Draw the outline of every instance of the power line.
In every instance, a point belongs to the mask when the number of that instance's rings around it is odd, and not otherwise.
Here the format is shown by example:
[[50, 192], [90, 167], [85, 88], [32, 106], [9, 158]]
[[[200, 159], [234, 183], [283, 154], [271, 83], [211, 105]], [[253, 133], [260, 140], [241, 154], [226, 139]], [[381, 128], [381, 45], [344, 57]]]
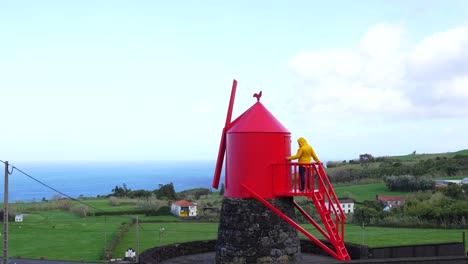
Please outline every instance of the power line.
[[[15, 170], [35, 181], [44, 186], [74, 201], [101, 212], [108, 213], [112, 211], [107, 211], [96, 207], [81, 201], [81, 200], [74, 198], [55, 188], [37, 179], [29, 174], [14, 166], [10, 164], [7, 164], [12, 167], [11, 172], [9, 170], [8, 172], [10, 176], [13, 172]], [[134, 219], [133, 217], [125, 216], [120, 215], [119, 217], [130, 219]], [[2, 160], [0, 160], [2, 163], [6, 164], [6, 162]], [[141, 226], [140, 224], [139, 227], [140, 229], [144, 230]]]
[[13, 168], [14, 169], [33, 180], [46, 187], [72, 200], [82, 204], [99, 211], [105, 212], [105, 211], [101, 209], [85, 203], [64, 193], [54, 188], [26, 173], [20, 169], [14, 166], [12, 166]]
[[[29, 174], [14, 166], [9, 164], [12, 168], [11, 174], [9, 171], [10, 176], [13, 172], [13, 170], [16, 170], [26, 176], [44, 186], [66, 197], [72, 200], [89, 207], [102, 212], [106, 212], [106, 211], [101, 209], [85, 203], [62, 192], [43, 182], [30, 175]], [[0, 162], [5, 163], [4, 161], [0, 160]]]

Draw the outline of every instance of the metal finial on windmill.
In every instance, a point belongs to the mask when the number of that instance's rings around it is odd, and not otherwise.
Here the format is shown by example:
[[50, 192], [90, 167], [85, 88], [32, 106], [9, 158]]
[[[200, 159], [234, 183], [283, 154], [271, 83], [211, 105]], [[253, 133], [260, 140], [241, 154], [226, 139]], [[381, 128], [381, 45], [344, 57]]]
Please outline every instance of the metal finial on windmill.
[[261, 91], [257, 94], [258, 93], [254, 93], [253, 97], [257, 98], [257, 101], [258, 103], [262, 95], [262, 91]]

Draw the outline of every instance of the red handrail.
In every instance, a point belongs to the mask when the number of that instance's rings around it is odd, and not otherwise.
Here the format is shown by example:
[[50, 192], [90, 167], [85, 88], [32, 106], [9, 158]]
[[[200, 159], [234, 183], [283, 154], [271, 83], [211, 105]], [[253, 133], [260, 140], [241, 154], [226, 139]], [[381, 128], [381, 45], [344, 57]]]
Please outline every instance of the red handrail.
[[[328, 190], [330, 190], [333, 198], [333, 204], [340, 204], [335, 192], [334, 191], [330, 182], [324, 170], [323, 165], [322, 163], [315, 163], [319, 165], [318, 166], [319, 171], [320, 179], [325, 179], [326, 185], [327, 183]], [[333, 206], [336, 218], [337, 226], [338, 228], [338, 223], [341, 222], [341, 237], [344, 237], [344, 224], [346, 217], [343, 210], [341, 206], [338, 206], [338, 208], [340, 213], [339, 217], [336, 210]], [[318, 168], [314, 166], [316, 170]], [[337, 220], [339, 218], [341, 221]]]
[[[274, 193], [279, 195], [294, 196], [302, 196], [315, 197], [317, 191], [328, 204], [327, 207], [328, 211], [333, 212], [335, 216], [335, 227], [338, 229], [336, 235], [340, 234], [342, 239], [344, 236], [344, 222], [346, 217], [342, 208], [336, 195], [330, 182], [323, 168], [323, 164], [321, 162], [311, 163], [304, 163], [286, 162], [284, 163], [278, 163], [273, 167], [282, 166], [292, 167], [291, 172], [292, 188], [284, 189], [283, 186], [279, 186], [278, 189], [274, 189]], [[298, 166], [302, 166], [306, 167], [305, 187], [305, 191], [299, 191], [300, 181], [298, 170]], [[281, 182], [285, 176], [284, 174], [277, 174], [273, 173], [273, 182]], [[315, 175], [317, 175], [317, 183], [314, 182]], [[317, 184], [317, 189], [315, 189], [315, 184]], [[275, 173], [277, 169], [273, 169]]]
[[[350, 257], [346, 250], [344, 243], [344, 221], [346, 217], [334, 190], [324, 170], [322, 163], [296, 163], [286, 162], [284, 163], [277, 163], [272, 166], [273, 193], [277, 196], [305, 196], [312, 199], [323, 222], [324, 228], [321, 227], [315, 220], [310, 217], [300, 205], [294, 202], [296, 208], [323, 236], [326, 239], [333, 245], [340, 260], [350, 260]], [[293, 221], [279, 211], [261, 197], [260, 197], [246, 185], [242, 186], [255, 198], [260, 201], [313, 241], [317, 243], [317, 239]], [[302, 184], [298, 171], [299, 166], [305, 167], [305, 178]], [[299, 186], [305, 188], [299, 191]], [[318, 243], [319, 246], [324, 246]]]

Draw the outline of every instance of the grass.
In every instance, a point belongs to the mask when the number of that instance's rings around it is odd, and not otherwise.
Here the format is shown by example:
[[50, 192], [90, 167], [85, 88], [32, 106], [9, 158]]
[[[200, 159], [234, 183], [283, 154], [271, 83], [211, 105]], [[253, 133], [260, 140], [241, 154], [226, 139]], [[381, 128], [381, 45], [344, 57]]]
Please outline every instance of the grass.
[[[400, 228], [369, 227], [361, 228], [361, 226], [347, 224], [345, 227], [345, 233], [346, 241], [359, 244], [364, 244], [373, 247], [433, 243], [454, 242], [461, 241], [463, 231], [467, 232], [468, 230], [446, 229], [422, 229]], [[140, 225], [139, 233], [140, 241], [139, 248], [141, 253], [147, 249], [162, 245], [198, 240], [209, 240], [217, 238], [218, 223], [192, 223], [183, 222], [179, 223], [146, 223]], [[133, 226], [116, 249], [113, 257], [121, 257], [129, 247], [136, 248], [136, 228]], [[303, 225], [304, 228], [320, 239], [323, 237], [310, 225]], [[160, 231], [161, 227], [166, 230], [161, 233]], [[306, 238], [301, 233], [300, 238]]]
[[[452, 158], [456, 155], [468, 156], [468, 149], [462, 150], [456, 152], [421, 154], [412, 154], [396, 156], [389, 156], [388, 158], [399, 160], [406, 164], [413, 164], [418, 162], [418, 161], [430, 159], [434, 159], [438, 157], [441, 158]], [[361, 167], [360, 162], [359, 164], [359, 159], [355, 159], [356, 163], [349, 163], [343, 164], [337, 167], [327, 168], [325, 169], [327, 173], [331, 173], [337, 170], [345, 170], [360, 169]], [[369, 164], [369, 168], [376, 168], [380, 166], [381, 162], [373, 162]]]
[[377, 195], [400, 196], [406, 197], [411, 192], [405, 192], [389, 191], [384, 183], [379, 183], [375, 184], [354, 185], [348, 186], [340, 186], [334, 187], [335, 192], [339, 198], [343, 193], [347, 192], [353, 195], [357, 202], [362, 202], [365, 200], [374, 200]]
[[[362, 168], [359, 162], [356, 163], [347, 163], [336, 167], [326, 168], [325, 170], [327, 174], [331, 173], [337, 170], [347, 170], [360, 169]], [[381, 163], [379, 162], [373, 162], [368, 164], [368, 168], [377, 168], [379, 167]]]
[[[109, 199], [99, 198], [101, 199], [86, 199], [78, 201], [71, 201], [71, 207], [73, 207], [81, 205], [80, 201], [81, 202], [94, 208], [90, 208], [91, 211], [96, 211], [119, 212], [128, 211], [143, 210], [137, 206], [137, 199], [118, 198], [119, 205], [114, 206], [109, 203]], [[54, 201], [46, 201], [44, 202], [16, 203], [11, 203], [12, 208], [22, 211], [41, 211], [48, 210], [45, 208], [52, 206], [54, 203]], [[93, 209], [95, 208], [99, 210]], [[3, 203], [0, 204], [3, 205]]]
[[95, 217], [81, 218], [71, 213], [59, 211], [49, 211], [45, 212], [37, 212], [27, 215], [22, 223], [11, 222], [9, 225], [9, 248], [11, 257], [16, 257], [38, 259], [43, 258], [51, 260], [90, 261], [100, 261], [105, 242], [109, 242], [112, 233], [116, 231], [122, 222], [130, 222], [131, 219], [118, 216], [108, 217]]
[[[102, 261], [102, 254], [105, 243], [109, 244], [113, 234], [118, 230], [122, 223], [130, 223], [132, 219], [126, 216], [106, 216], [81, 218], [69, 212], [57, 211], [43, 211], [28, 214], [22, 223], [10, 223], [9, 232], [10, 236], [9, 245], [11, 257], [17, 257], [37, 259], [44, 258], [51, 260], [83, 261], [90, 262]], [[172, 216], [157, 216], [149, 217], [139, 216], [140, 221], [160, 221], [140, 223], [138, 232], [139, 238], [139, 251], [142, 252], [146, 249], [161, 245], [198, 240], [209, 240], [217, 238], [218, 223], [186, 222]], [[352, 225], [346, 225], [346, 241], [371, 246], [382, 246], [450, 242], [461, 241], [461, 232], [468, 230], [442, 229], [422, 229], [400, 228], [367, 227], [363, 230], [360, 226]], [[136, 249], [136, 228], [134, 223], [114, 250], [113, 257], [123, 257], [125, 252], [129, 247]], [[311, 225], [303, 226], [318, 238], [322, 238]], [[370, 184], [379, 188], [370, 188], [371, 190], [380, 190], [378, 184]], [[365, 190], [370, 190], [368, 185]]]
[[149, 216], [141, 215], [140, 214], [139, 219], [142, 222], [146, 221], [161, 222], [177, 222], [182, 221], [181, 219], [177, 217], [172, 215], [154, 216]]
[[[462, 242], [462, 232], [467, 232], [468, 229], [461, 230], [459, 229], [425, 229], [403, 228], [370, 227], [364, 227], [364, 229], [360, 226], [347, 224], [345, 227], [345, 240], [349, 242], [366, 245], [371, 247], [388, 246], [408, 245], [415, 244], [441, 243], [448, 242]], [[321, 235], [311, 226], [304, 227], [319, 239]], [[468, 244], [466, 248], [468, 251]]]
[[468, 149], [464, 149], [466, 150], [461, 150], [454, 153], [455, 154], [466, 156], [468, 156]]
[[[139, 245], [140, 253], [147, 249], [158, 246], [163, 245], [184, 242], [199, 240], [212, 240], [217, 238], [217, 233], [218, 223], [181, 222], [176, 222], [174, 223], [146, 223], [140, 224], [139, 237], [140, 242]], [[136, 249], [136, 230], [135, 225], [128, 231], [115, 250], [113, 256], [116, 257], [123, 257], [125, 252], [129, 247]], [[164, 227], [164, 231], [160, 230]]]
[[392, 158], [398, 159], [404, 161], [417, 161], [421, 160], [434, 159], [438, 157], [441, 158], [451, 158], [455, 156], [459, 152], [446, 152], [448, 153], [444, 153], [424, 154], [413, 154], [398, 156], [393, 156]]

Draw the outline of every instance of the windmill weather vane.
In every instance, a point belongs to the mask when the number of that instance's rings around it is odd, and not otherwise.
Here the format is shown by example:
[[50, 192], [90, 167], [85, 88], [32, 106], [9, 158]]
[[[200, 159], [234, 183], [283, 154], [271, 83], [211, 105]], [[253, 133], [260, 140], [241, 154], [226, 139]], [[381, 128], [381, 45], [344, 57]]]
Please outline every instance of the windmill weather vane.
[[254, 93], [253, 97], [257, 98], [257, 102], [259, 102], [262, 95], [262, 91], [261, 91], [257, 94], [258, 93]]

